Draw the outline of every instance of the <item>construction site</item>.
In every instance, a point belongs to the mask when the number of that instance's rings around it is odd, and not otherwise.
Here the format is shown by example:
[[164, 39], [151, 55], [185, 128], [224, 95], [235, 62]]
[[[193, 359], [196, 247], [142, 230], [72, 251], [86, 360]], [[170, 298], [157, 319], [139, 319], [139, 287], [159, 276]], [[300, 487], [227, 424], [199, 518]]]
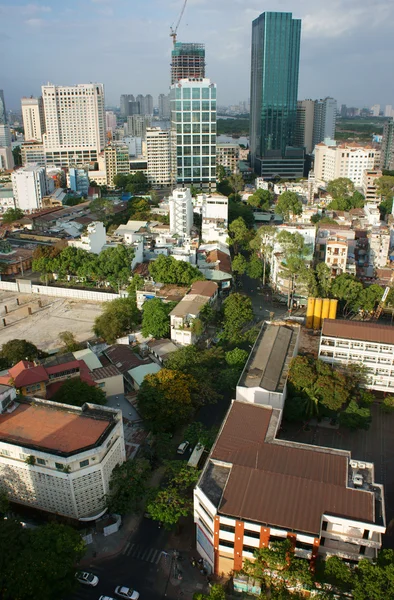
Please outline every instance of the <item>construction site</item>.
[[0, 291], [0, 346], [13, 339], [25, 339], [32, 342], [41, 350], [48, 352], [53, 352], [59, 349], [62, 344], [59, 339], [59, 333], [66, 331], [72, 332], [78, 342], [82, 342], [94, 336], [92, 330], [95, 318], [102, 313], [102, 303], [83, 300], [51, 297], [17, 293], [6, 291]]

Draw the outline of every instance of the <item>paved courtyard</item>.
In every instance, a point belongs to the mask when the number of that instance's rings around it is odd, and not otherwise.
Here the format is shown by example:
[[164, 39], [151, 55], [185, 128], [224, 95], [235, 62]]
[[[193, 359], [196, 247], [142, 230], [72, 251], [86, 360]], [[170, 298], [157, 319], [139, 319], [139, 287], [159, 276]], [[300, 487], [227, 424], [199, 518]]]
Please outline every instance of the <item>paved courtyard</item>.
[[[46, 352], [56, 350], [62, 345], [58, 338], [60, 331], [71, 331], [79, 342], [85, 341], [93, 336], [92, 328], [96, 317], [102, 313], [102, 304], [97, 302], [23, 294], [4, 291], [0, 291], [0, 346], [11, 339], [25, 339], [32, 342], [38, 347]], [[3, 318], [6, 322], [6, 326], [3, 325]], [[29, 307], [32, 314], [28, 314]], [[16, 303], [19, 298], [19, 307]], [[8, 309], [6, 314], [5, 305]]]
[[283, 428], [280, 434], [281, 438], [299, 442], [346, 450], [350, 450], [354, 459], [375, 463], [375, 482], [384, 484], [387, 526], [389, 530], [385, 537], [385, 545], [394, 548], [394, 523], [390, 526], [390, 521], [394, 519], [394, 414], [388, 415], [382, 412], [379, 405], [375, 403], [372, 407], [372, 424], [368, 431], [361, 430], [353, 432], [341, 427], [337, 430], [320, 427], [312, 427], [307, 432], [302, 426], [287, 423], [283, 423]]

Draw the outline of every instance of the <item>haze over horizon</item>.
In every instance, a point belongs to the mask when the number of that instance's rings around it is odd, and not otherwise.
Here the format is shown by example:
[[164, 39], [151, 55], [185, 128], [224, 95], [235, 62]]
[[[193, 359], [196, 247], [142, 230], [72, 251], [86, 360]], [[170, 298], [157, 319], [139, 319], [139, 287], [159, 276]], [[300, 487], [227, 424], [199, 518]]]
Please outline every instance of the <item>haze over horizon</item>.
[[[105, 83], [106, 105], [118, 105], [121, 93], [152, 94], [156, 105], [158, 94], [167, 92], [169, 86], [171, 49], [170, 26], [177, 22], [184, 0], [152, 0], [148, 2], [123, 0], [70, 0], [66, 8], [61, 0], [47, 0], [28, 3], [24, 0], [9, 0], [0, 4], [0, 41], [3, 56], [9, 57], [2, 64], [0, 87], [4, 92], [7, 109], [19, 109], [21, 96], [40, 95], [40, 86], [50, 81], [63, 86], [94, 81]], [[394, 86], [391, 77], [382, 75], [390, 72], [394, 43], [391, 33], [391, 25], [394, 20], [394, 2], [379, 0], [372, 6], [367, 0], [332, 0], [329, 4], [321, 0], [301, 0], [297, 3], [281, 0], [276, 3], [253, 0], [235, 0], [189, 0], [178, 30], [178, 41], [201, 42], [206, 45], [206, 75], [218, 85], [218, 105], [229, 105], [247, 99], [250, 94], [250, 47], [252, 22], [261, 12], [273, 10], [292, 12], [294, 17], [302, 19], [299, 99], [332, 96], [348, 106], [369, 106], [376, 103], [394, 105]]]

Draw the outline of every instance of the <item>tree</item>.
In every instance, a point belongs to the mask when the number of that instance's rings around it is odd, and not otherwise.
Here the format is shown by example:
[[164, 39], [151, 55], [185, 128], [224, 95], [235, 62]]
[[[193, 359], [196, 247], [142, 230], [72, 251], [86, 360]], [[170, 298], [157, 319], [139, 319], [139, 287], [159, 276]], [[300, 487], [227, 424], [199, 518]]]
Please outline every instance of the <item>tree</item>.
[[90, 212], [96, 216], [98, 220], [104, 221], [106, 218], [114, 213], [114, 205], [112, 201], [108, 199], [102, 198], [98, 198], [91, 201], [89, 207]]
[[316, 270], [316, 276], [319, 290], [318, 293], [320, 297], [325, 298], [329, 297], [332, 282], [330, 268], [323, 261], [317, 265]]
[[382, 411], [386, 413], [393, 413], [394, 411], [394, 396], [387, 396], [385, 397], [384, 397], [382, 402], [380, 406]]
[[346, 317], [355, 306], [357, 311], [359, 307], [358, 301], [364, 285], [353, 276], [345, 273], [343, 273], [336, 277], [332, 283], [331, 288], [331, 295], [341, 301], [343, 313]]
[[332, 196], [333, 200], [344, 199], [349, 199], [353, 194], [355, 190], [354, 183], [349, 179], [344, 177], [340, 177], [331, 181], [327, 184], [327, 193]]
[[0, 355], [6, 361], [9, 366], [12, 366], [22, 360], [34, 361], [38, 357], [40, 353], [39, 349], [32, 343], [23, 339], [15, 339], [7, 342], [3, 344]]
[[22, 166], [21, 146], [20, 145], [13, 147], [12, 151], [14, 162], [15, 167]]
[[232, 350], [225, 353], [225, 359], [227, 364], [232, 367], [238, 367], [243, 368], [247, 360], [248, 356], [248, 352], [240, 348], [237, 347]]
[[257, 232], [254, 238], [250, 241], [249, 245], [251, 249], [257, 253], [257, 255], [261, 255], [263, 264], [263, 271], [262, 275], [263, 279], [263, 286], [265, 285], [266, 277], [266, 272], [267, 264], [269, 261], [273, 251], [275, 238], [277, 232], [275, 227], [271, 226], [262, 226]]
[[261, 260], [256, 254], [252, 254], [252, 255], [247, 264], [247, 273], [250, 278], [254, 279], [258, 279], [262, 276], [263, 272], [263, 264]]
[[114, 176], [113, 181], [116, 188], [125, 189], [128, 183], [128, 175], [124, 174], [118, 174]]
[[182, 261], [178, 261], [171, 256], [160, 255], [157, 259], [149, 264], [149, 271], [155, 282], [176, 284], [189, 286], [196, 281], [205, 279], [200, 270], [188, 263]]
[[193, 446], [199, 443], [203, 445], [206, 449], [210, 449], [214, 442], [217, 434], [217, 429], [215, 428], [208, 429], [200, 422], [192, 422], [186, 429], [184, 433], [184, 438]]
[[170, 320], [169, 315], [176, 304], [175, 302], [165, 303], [157, 297], [144, 302], [142, 312], [143, 312], [142, 321], [142, 333], [144, 337], [148, 337], [150, 335], [157, 339], [169, 337], [170, 329]]
[[368, 430], [372, 420], [371, 415], [371, 410], [366, 407], [360, 407], [356, 402], [352, 400], [343, 412], [341, 412], [339, 419], [341, 425], [353, 430], [362, 429]]
[[356, 575], [353, 579], [353, 587], [352, 592], [354, 600], [384, 600], [390, 598], [394, 598], [394, 567], [392, 557], [388, 562], [381, 560], [381, 556], [386, 552], [393, 552], [385, 550], [380, 552], [377, 563], [372, 563], [366, 559], [361, 560], [357, 566]]
[[106, 403], [106, 397], [104, 392], [100, 388], [89, 385], [78, 377], [73, 377], [73, 378], [66, 380], [56, 392], [51, 399], [52, 401], [75, 406], [82, 406], [85, 402], [94, 404], [103, 405]]
[[198, 388], [196, 380], [191, 376], [178, 371], [172, 370], [166, 368], [153, 375], [147, 375], [144, 380], [138, 392], [138, 405], [141, 416], [147, 421], [153, 432], [173, 431], [189, 419], [192, 415], [197, 407], [199, 402], [195, 395]]
[[258, 208], [264, 211], [268, 211], [273, 201], [273, 197], [272, 193], [268, 190], [258, 189], [252, 195], [248, 197], [247, 203], [254, 208]]
[[216, 168], [216, 175], [217, 181], [221, 183], [226, 177], [226, 172], [224, 166], [219, 164]]
[[291, 298], [294, 292], [295, 282], [297, 275], [302, 274], [305, 280], [307, 275], [305, 271], [305, 258], [308, 253], [303, 236], [299, 232], [292, 233], [284, 230], [279, 233], [276, 238], [281, 247], [284, 259], [282, 262], [283, 274], [288, 280], [288, 306], [291, 306]]
[[253, 312], [252, 303], [249, 298], [238, 293], [232, 293], [224, 302], [224, 307], [223, 338], [229, 341], [237, 343], [242, 337], [242, 331], [245, 326], [253, 320]]
[[193, 600], [225, 600], [226, 597], [224, 589], [220, 584], [213, 584], [210, 588], [209, 594], [204, 594], [200, 592], [196, 592], [193, 596]]
[[282, 215], [285, 221], [289, 219], [290, 215], [297, 215], [302, 214], [302, 203], [298, 196], [295, 192], [285, 191], [280, 195], [275, 209], [278, 214]]
[[238, 173], [239, 174], [231, 174], [228, 179], [228, 182], [234, 193], [238, 193], [242, 191], [244, 188], [244, 181], [242, 175]]
[[0, 595], [3, 600], [34, 600], [38, 598], [45, 600], [68, 596], [75, 586], [75, 565], [82, 557], [85, 551], [85, 544], [78, 532], [72, 528], [65, 525], [49, 524], [32, 529], [23, 528], [21, 524], [13, 520], [1, 520], [0, 525], [0, 539], [1, 547], [7, 547], [8, 551], [0, 554]]
[[73, 352], [78, 350], [81, 349], [81, 344], [76, 341], [75, 336], [72, 332], [68, 331], [64, 331], [59, 333], [59, 338], [62, 342], [64, 345], [62, 349], [63, 352]]
[[116, 466], [112, 472], [109, 484], [109, 494], [107, 498], [110, 511], [114, 513], [124, 515], [130, 513], [135, 512], [140, 505], [143, 498], [146, 492], [146, 483], [150, 473], [150, 467], [149, 462], [145, 459], [130, 459]]
[[232, 262], [232, 271], [238, 275], [242, 275], [246, 272], [248, 264], [245, 258], [242, 254], [237, 254], [234, 258]]
[[237, 254], [243, 248], [247, 248], [252, 236], [243, 218], [239, 217], [230, 224], [228, 229], [229, 235], [229, 245], [234, 247], [234, 253]]
[[112, 344], [120, 337], [131, 331], [139, 323], [140, 315], [135, 302], [132, 297], [126, 298], [119, 298], [105, 304], [102, 315], [96, 317], [93, 330], [96, 336], [104, 338], [108, 343]]
[[240, 217], [244, 220], [246, 224], [249, 228], [253, 227], [255, 221], [253, 213], [251, 208], [233, 198], [229, 197], [228, 212], [228, 221], [230, 225], [234, 221]]
[[347, 564], [340, 558], [336, 556], [331, 556], [325, 560], [321, 558], [317, 561], [316, 572], [317, 579], [322, 583], [327, 583], [334, 586], [342, 591], [350, 591], [353, 577], [353, 573]]
[[196, 394], [202, 404], [208, 404], [215, 403], [219, 398], [219, 394], [222, 390], [220, 384], [220, 374], [225, 367], [224, 354], [222, 348], [218, 347], [201, 350], [195, 346], [187, 346], [171, 354], [166, 363], [167, 368], [190, 375], [197, 383], [197, 389]]
[[2, 217], [2, 222], [6, 224], [8, 224], [14, 222], [23, 218], [24, 214], [22, 210], [18, 208], [10, 208], [5, 211], [5, 212]]

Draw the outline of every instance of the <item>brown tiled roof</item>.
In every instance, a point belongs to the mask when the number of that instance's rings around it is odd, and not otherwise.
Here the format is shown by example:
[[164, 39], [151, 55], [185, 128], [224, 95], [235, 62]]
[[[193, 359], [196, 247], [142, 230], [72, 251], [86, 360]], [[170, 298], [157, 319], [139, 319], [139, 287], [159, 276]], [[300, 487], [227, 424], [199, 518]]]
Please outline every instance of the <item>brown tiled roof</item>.
[[120, 344], [118, 345], [114, 345], [108, 348], [104, 352], [105, 356], [110, 360], [112, 364], [116, 366], [122, 374], [123, 374], [131, 369], [139, 366], [147, 362], [140, 359], [132, 350], [132, 349], [125, 345]]
[[22, 403], [13, 412], [0, 415], [0, 439], [7, 442], [19, 444], [23, 446], [32, 447], [63, 453], [72, 453], [94, 445], [112, 422], [111, 420], [102, 418], [98, 419], [87, 416], [77, 412], [36, 404]]
[[394, 344], [394, 326], [368, 322], [350, 321], [335, 319], [323, 319], [322, 335], [341, 338], [381, 343]]
[[212, 297], [216, 292], [218, 288], [217, 284], [211, 281], [197, 281], [192, 284], [190, 294], [194, 294], [207, 297]]
[[232, 517], [264, 523], [282, 528], [315, 534], [319, 534], [322, 514], [332, 514], [368, 522], [374, 522], [374, 497], [372, 493], [347, 487], [347, 454], [332, 450], [312, 448], [275, 439], [270, 429], [273, 410], [269, 407], [234, 401], [211, 454], [211, 460], [230, 464], [230, 473], [220, 501], [218, 513]]
[[111, 364], [110, 365], [95, 369], [91, 372], [92, 377], [94, 381], [96, 381], [116, 376], [121, 375], [121, 374], [119, 370], [115, 365]]
[[208, 263], [216, 262], [218, 263], [215, 267], [216, 270], [219, 270], [224, 272], [230, 274], [232, 273], [231, 260], [230, 256], [220, 250], [213, 250], [207, 254], [206, 261]]

